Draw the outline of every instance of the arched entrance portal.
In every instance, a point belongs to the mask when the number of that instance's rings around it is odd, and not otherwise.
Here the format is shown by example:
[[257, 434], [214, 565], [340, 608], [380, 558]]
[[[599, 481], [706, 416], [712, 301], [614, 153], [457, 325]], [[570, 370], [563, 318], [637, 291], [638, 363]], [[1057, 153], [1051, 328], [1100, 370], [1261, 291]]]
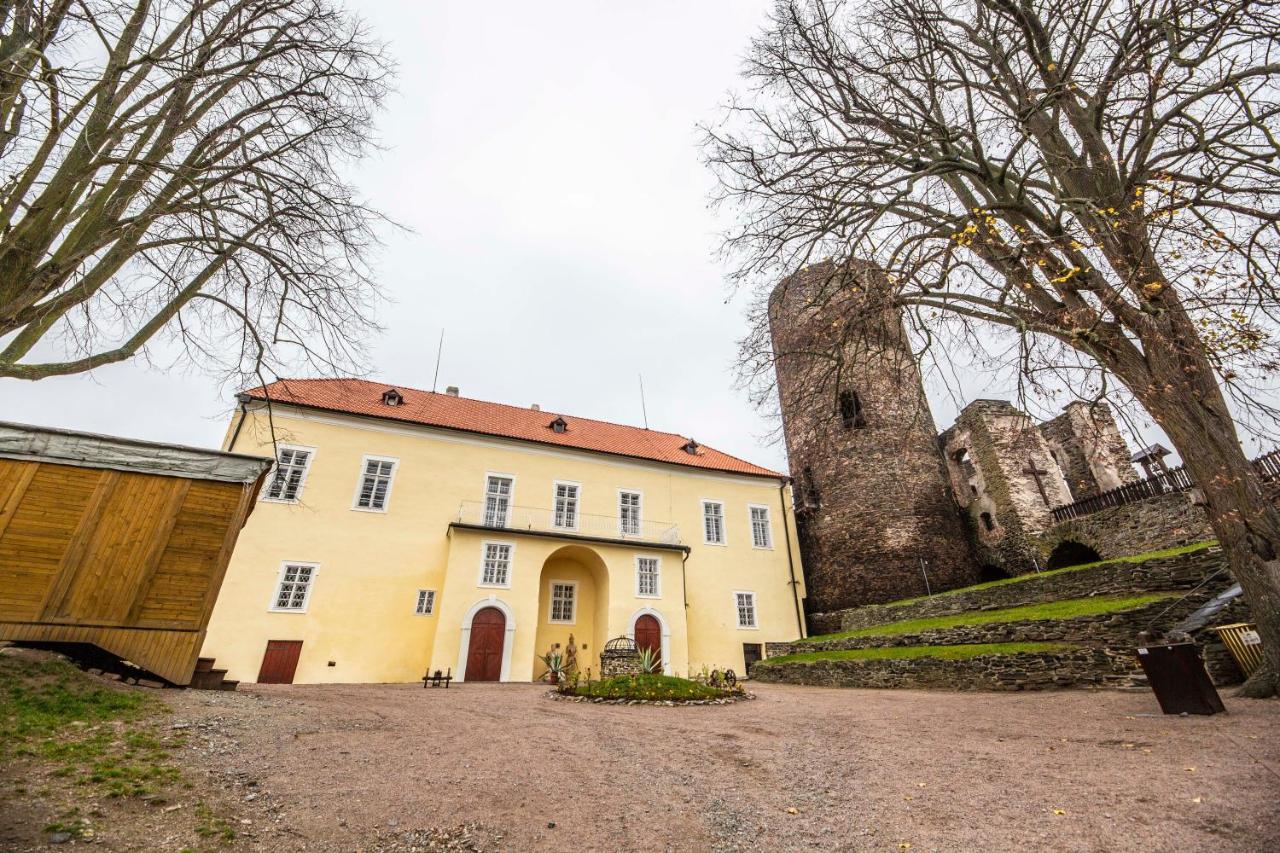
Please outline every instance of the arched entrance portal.
[[548, 669], [539, 657], [553, 651], [566, 655], [572, 638], [577, 671], [585, 677], [589, 671], [596, 678], [599, 672], [599, 652], [609, 638], [608, 611], [609, 577], [608, 568], [599, 554], [587, 546], [573, 545], [559, 548], [548, 556], [544, 562], [539, 579], [539, 608], [532, 674], [536, 680]]
[[485, 607], [474, 614], [472, 618], [465, 676], [465, 681], [497, 681], [501, 679], [506, 629], [506, 618], [502, 611], [494, 607]]
[[657, 619], [653, 615], [646, 614], [639, 617], [635, 623], [635, 641], [637, 650], [650, 649], [660, 657], [662, 653], [662, 646], [661, 627]]
[[1067, 540], [1058, 544], [1053, 550], [1048, 561], [1047, 568], [1052, 569], [1063, 568], [1096, 562], [1102, 559], [1100, 555], [1094, 549], [1075, 541]]

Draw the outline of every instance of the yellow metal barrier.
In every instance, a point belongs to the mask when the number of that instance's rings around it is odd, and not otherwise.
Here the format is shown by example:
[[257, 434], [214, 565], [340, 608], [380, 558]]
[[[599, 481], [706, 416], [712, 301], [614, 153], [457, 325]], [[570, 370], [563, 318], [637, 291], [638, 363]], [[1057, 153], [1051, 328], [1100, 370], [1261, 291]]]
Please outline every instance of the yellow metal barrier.
[[1237, 623], [1213, 628], [1227, 647], [1245, 675], [1250, 676], [1262, 663], [1263, 659], [1261, 639], [1253, 623]]

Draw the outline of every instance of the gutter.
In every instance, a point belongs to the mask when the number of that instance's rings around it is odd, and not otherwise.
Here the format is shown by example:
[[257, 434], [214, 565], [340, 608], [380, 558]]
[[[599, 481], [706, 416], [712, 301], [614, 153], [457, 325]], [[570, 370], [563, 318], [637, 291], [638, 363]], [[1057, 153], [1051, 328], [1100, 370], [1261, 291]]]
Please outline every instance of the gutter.
[[799, 636], [802, 640], [806, 636], [805, 623], [798, 593], [798, 582], [796, 578], [793, 553], [792, 549], [785, 495], [786, 481], [780, 484], [779, 493], [782, 516], [790, 577], [790, 584], [792, 588], [796, 611]]
[[247, 406], [252, 398], [247, 394], [242, 393], [235, 395], [240, 404], [240, 410], [241, 416], [232, 435], [227, 447], [224, 449], [228, 452], [232, 451], [247, 417]]

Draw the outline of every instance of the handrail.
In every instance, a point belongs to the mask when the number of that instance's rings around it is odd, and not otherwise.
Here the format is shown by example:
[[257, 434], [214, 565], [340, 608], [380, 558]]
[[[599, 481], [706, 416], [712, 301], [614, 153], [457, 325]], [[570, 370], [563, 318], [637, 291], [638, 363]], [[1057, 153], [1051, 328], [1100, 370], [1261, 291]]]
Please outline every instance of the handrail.
[[[606, 538], [640, 542], [651, 542], [673, 545], [680, 544], [678, 526], [670, 522], [642, 520], [629, 529], [624, 527], [619, 517], [588, 514], [578, 512], [569, 517], [548, 508], [508, 506], [504, 518], [497, 518], [487, 510], [486, 501], [462, 501], [456, 519], [458, 523], [509, 530], [524, 530]], [[573, 521], [572, 525], [565, 525], [564, 521]]]
[[[1072, 503], [1052, 508], [1051, 513], [1056, 523], [1097, 512], [1103, 509], [1125, 505], [1161, 495], [1187, 491], [1195, 485], [1183, 465], [1156, 474], [1139, 481], [1127, 484]], [[1269, 452], [1252, 461], [1255, 470], [1264, 481], [1280, 480], [1280, 448]]]

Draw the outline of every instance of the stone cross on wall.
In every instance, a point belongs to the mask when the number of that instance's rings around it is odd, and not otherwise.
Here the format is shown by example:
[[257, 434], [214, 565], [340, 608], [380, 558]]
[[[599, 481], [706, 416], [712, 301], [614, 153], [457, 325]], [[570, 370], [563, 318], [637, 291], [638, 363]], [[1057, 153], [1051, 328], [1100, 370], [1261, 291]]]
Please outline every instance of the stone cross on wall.
[[1029, 474], [1033, 477], [1040, 495], [1044, 503], [1048, 507], [1052, 505], [1046, 491], [1041, 476], [1049, 473], [1047, 470], [1038, 468], [1033, 459], [1030, 459], [1027, 467], [1023, 469], [1023, 473]]

